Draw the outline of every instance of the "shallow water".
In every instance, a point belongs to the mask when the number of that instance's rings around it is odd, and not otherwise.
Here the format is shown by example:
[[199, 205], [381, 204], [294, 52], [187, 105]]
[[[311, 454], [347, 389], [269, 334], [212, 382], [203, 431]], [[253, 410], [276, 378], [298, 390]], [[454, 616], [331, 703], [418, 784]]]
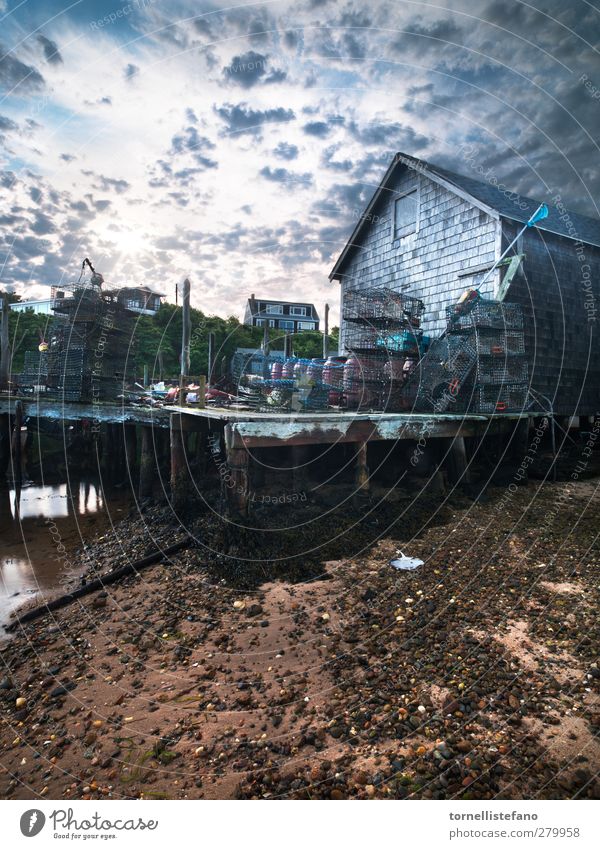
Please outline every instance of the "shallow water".
[[70, 579], [79, 575], [85, 567], [85, 557], [74, 553], [122, 517], [128, 509], [128, 502], [121, 492], [114, 497], [111, 492], [108, 507], [100, 487], [93, 481], [72, 481], [70, 485], [63, 483], [41, 485], [35, 483], [22, 487], [19, 497], [15, 489], [7, 486], [0, 487], [0, 638], [7, 636], [3, 627], [16, 607], [36, 596], [42, 597], [49, 592], [67, 584]]

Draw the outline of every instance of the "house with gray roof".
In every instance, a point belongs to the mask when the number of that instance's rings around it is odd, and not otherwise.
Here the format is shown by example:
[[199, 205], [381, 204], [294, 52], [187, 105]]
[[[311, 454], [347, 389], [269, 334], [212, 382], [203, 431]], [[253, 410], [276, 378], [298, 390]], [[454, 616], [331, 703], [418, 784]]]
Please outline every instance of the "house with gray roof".
[[[425, 302], [424, 328], [435, 336], [445, 329], [445, 306], [456, 301], [467, 288], [479, 289], [482, 296], [520, 303], [525, 315], [530, 387], [536, 397], [545, 396], [556, 414], [594, 416], [600, 412], [600, 348], [598, 338], [600, 295], [600, 221], [567, 210], [559, 196], [546, 199], [550, 215], [535, 226], [526, 229], [512, 251], [492, 273], [488, 273], [541, 202], [511, 191], [492, 176], [479, 181], [398, 152], [364, 211], [358, 215], [356, 226], [330, 274], [330, 279], [340, 281], [342, 300], [347, 290], [387, 287], [416, 296]], [[344, 347], [345, 321], [341, 322], [340, 348]]]
[[314, 304], [306, 302], [294, 302], [256, 298], [253, 293], [247, 301], [244, 318], [244, 324], [251, 326], [267, 326], [271, 328], [284, 330], [292, 333], [296, 333], [309, 330], [319, 330], [319, 317]]

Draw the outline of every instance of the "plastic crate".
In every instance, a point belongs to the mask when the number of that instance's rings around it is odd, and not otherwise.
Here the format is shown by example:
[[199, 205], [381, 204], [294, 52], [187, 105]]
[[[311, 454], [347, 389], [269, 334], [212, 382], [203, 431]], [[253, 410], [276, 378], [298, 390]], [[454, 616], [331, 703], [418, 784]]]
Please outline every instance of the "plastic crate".
[[449, 332], [458, 332], [478, 328], [503, 329], [518, 330], [523, 328], [523, 316], [522, 309], [519, 304], [479, 299], [472, 302], [472, 306], [464, 312], [459, 312], [457, 305], [446, 306], [446, 315]]
[[480, 385], [476, 387], [475, 394], [471, 408], [475, 412], [490, 414], [521, 411], [525, 409], [528, 395], [528, 386], [526, 382], [516, 384], [488, 385]]
[[526, 383], [528, 379], [528, 364], [524, 357], [516, 355], [503, 356], [480, 356], [478, 359], [476, 377], [478, 383], [483, 384]]

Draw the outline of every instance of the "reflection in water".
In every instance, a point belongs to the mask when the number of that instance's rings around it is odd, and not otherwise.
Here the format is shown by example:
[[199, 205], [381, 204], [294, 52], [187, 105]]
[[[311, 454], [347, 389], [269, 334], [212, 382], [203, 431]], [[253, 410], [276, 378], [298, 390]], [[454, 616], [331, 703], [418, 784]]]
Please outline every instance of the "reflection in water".
[[55, 519], [67, 517], [73, 513], [80, 516], [99, 512], [103, 507], [101, 491], [94, 483], [83, 481], [73, 485], [70, 498], [67, 483], [44, 486], [34, 486], [18, 489], [9, 489], [11, 518], [23, 520], [31, 517]]
[[[2, 634], [2, 624], [6, 622], [12, 610], [33, 594], [56, 588], [65, 577], [65, 570], [71, 571], [73, 563], [77, 564], [78, 559], [70, 555], [110, 522], [100, 488], [93, 481], [72, 482], [70, 490], [68, 484], [32, 485], [19, 489], [0, 486], [0, 638]], [[110, 498], [110, 518], [120, 518], [125, 502]]]

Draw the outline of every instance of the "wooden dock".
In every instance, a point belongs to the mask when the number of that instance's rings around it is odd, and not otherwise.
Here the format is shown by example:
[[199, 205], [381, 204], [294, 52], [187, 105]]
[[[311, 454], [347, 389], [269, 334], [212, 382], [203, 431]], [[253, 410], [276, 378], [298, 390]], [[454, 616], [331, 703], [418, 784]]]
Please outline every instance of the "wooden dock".
[[[156, 456], [157, 444], [163, 444], [168, 431], [171, 495], [175, 506], [190, 500], [190, 436], [196, 433], [195, 452], [208, 450], [209, 437], [223, 453], [228, 469], [227, 501], [232, 515], [247, 516], [254, 452], [272, 448], [290, 448], [292, 460], [289, 474], [305, 465], [306, 452], [314, 445], [354, 444], [355, 483], [362, 492], [369, 490], [368, 445], [378, 442], [411, 441], [429, 450], [442, 447], [454, 481], [468, 479], [468, 463], [465, 439], [508, 436], [522, 446], [527, 438], [532, 413], [506, 413], [493, 415], [427, 414], [357, 411], [330, 411], [302, 413], [260, 412], [232, 408], [169, 406], [156, 408], [109, 403], [71, 403], [36, 397], [0, 397], [0, 415], [8, 424], [2, 428], [10, 433], [10, 420], [43, 419], [64, 422], [84, 422], [106, 442], [105, 454], [112, 458], [112, 464], [126, 464], [128, 469], [135, 467], [139, 456], [139, 494], [143, 497], [151, 493], [157, 467]], [[201, 487], [203, 482], [195, 479], [194, 484]]]

